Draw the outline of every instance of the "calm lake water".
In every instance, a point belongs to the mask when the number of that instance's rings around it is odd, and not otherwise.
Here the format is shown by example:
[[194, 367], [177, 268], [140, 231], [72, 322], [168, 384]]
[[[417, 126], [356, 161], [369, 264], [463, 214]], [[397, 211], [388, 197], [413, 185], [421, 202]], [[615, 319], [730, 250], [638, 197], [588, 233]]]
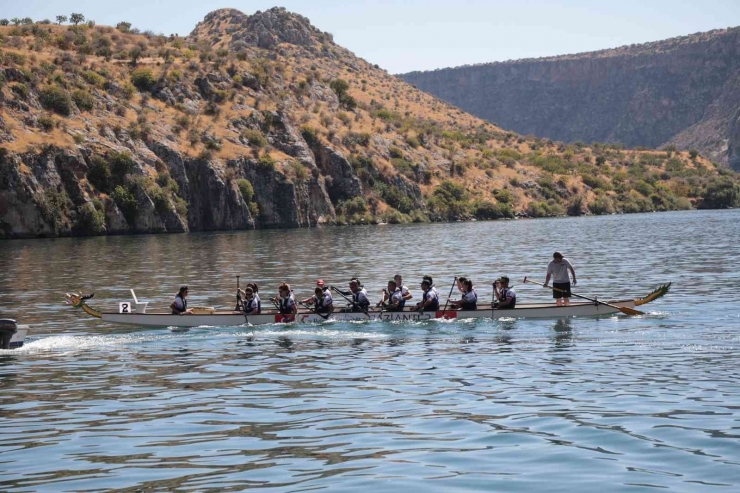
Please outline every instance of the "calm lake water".
[[[0, 314], [33, 326], [24, 349], [0, 352], [0, 491], [201, 491], [263, 489], [274, 491], [471, 491], [637, 491], [661, 488], [673, 491], [740, 491], [740, 210], [521, 221], [0, 242]], [[335, 323], [305, 327], [278, 326], [195, 329], [185, 332], [117, 327], [94, 320], [62, 304], [64, 291], [96, 292], [91, 306], [112, 309], [130, 298], [129, 287], [153, 309], [166, 307], [180, 284], [190, 284], [191, 305], [233, 307], [236, 274], [259, 281], [262, 293], [273, 293], [281, 280], [290, 282], [299, 296], [309, 296], [317, 277], [337, 286], [358, 275], [375, 301], [386, 281], [400, 271], [418, 297], [420, 276], [432, 274], [444, 299], [454, 275], [471, 275], [483, 300], [490, 299], [490, 281], [504, 273], [513, 279], [520, 302], [548, 300], [548, 292], [520, 282], [526, 274], [542, 281], [553, 250], [562, 250], [578, 270], [578, 293], [612, 298], [644, 295], [660, 282], [674, 282], [670, 295], [648, 306], [644, 317], [617, 316], [598, 319], [428, 322], [423, 324]]]

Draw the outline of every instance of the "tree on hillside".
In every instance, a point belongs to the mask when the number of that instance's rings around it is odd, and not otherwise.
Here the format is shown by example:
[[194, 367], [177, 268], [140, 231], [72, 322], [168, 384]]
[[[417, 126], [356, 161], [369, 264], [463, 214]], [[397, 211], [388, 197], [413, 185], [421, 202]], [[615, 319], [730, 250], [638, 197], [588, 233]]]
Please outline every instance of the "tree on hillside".
[[134, 46], [129, 50], [128, 55], [131, 60], [131, 64], [133, 65], [137, 65], [138, 61], [138, 60], [142, 55], [142, 51], [140, 47], [136, 46]]
[[24, 17], [26, 18], [21, 19], [21, 24], [25, 25], [29, 25], [33, 24], [33, 22], [32, 18], [28, 17]]
[[67, 22], [68, 21], [68, 17], [65, 15], [57, 15], [56, 18], [57, 24], [60, 25]]
[[17, 18], [12, 18], [11, 21], [12, 22], [14, 26], [16, 26], [20, 25], [21, 21], [21, 19]]
[[132, 26], [133, 25], [129, 22], [121, 21], [123, 22], [119, 22], [116, 26], [117, 29], [123, 33], [127, 33], [131, 31], [130, 30]]
[[85, 21], [85, 18], [83, 14], [77, 13], [72, 13], [70, 16], [69, 20], [75, 25], [77, 25]]
[[9, 20], [4, 18], [2, 19], [0, 19], [0, 26], [7, 26], [9, 24]]

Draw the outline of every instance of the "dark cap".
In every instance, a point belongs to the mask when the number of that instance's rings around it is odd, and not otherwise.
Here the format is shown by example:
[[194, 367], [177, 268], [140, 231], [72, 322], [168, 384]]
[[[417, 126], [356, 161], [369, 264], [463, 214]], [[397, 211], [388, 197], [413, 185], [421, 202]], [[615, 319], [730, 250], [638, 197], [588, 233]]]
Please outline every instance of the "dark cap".
[[560, 259], [564, 258], [563, 257], [563, 255], [559, 252], [557, 251], [553, 253], [553, 258]]
[[496, 282], [509, 283], [510, 281], [511, 280], [507, 277], [509, 276], [501, 276], [500, 278], [496, 280]]

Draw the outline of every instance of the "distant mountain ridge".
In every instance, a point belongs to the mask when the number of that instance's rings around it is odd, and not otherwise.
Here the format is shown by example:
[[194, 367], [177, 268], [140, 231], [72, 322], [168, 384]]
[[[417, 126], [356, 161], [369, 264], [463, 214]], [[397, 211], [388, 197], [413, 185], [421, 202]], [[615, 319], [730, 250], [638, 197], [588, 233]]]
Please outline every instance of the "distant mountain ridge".
[[642, 44], [591, 52], [536, 59], [526, 59], [402, 74], [404, 80], [471, 113], [519, 133], [572, 142], [619, 142], [631, 147], [643, 146], [654, 148], [673, 144], [680, 149], [696, 149], [711, 160], [740, 167], [740, 132], [737, 112], [740, 105], [740, 28], [735, 27]]

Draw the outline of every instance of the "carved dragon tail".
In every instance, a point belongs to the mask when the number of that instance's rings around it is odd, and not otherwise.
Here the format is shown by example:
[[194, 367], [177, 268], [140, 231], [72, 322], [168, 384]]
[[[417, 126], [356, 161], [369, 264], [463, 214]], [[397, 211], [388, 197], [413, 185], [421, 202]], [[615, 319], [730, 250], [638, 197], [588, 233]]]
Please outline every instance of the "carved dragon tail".
[[70, 305], [76, 308], [81, 308], [84, 312], [93, 317], [98, 318], [103, 318], [101, 313], [89, 307], [85, 302], [86, 300], [91, 299], [94, 295], [94, 293], [89, 295], [83, 295], [79, 293], [65, 293], [65, 303]]
[[671, 284], [670, 282], [660, 286], [653, 291], [648, 295], [642, 298], [635, 299], [635, 305], [638, 306], [646, 304], [655, 300], [667, 294], [670, 288]]

